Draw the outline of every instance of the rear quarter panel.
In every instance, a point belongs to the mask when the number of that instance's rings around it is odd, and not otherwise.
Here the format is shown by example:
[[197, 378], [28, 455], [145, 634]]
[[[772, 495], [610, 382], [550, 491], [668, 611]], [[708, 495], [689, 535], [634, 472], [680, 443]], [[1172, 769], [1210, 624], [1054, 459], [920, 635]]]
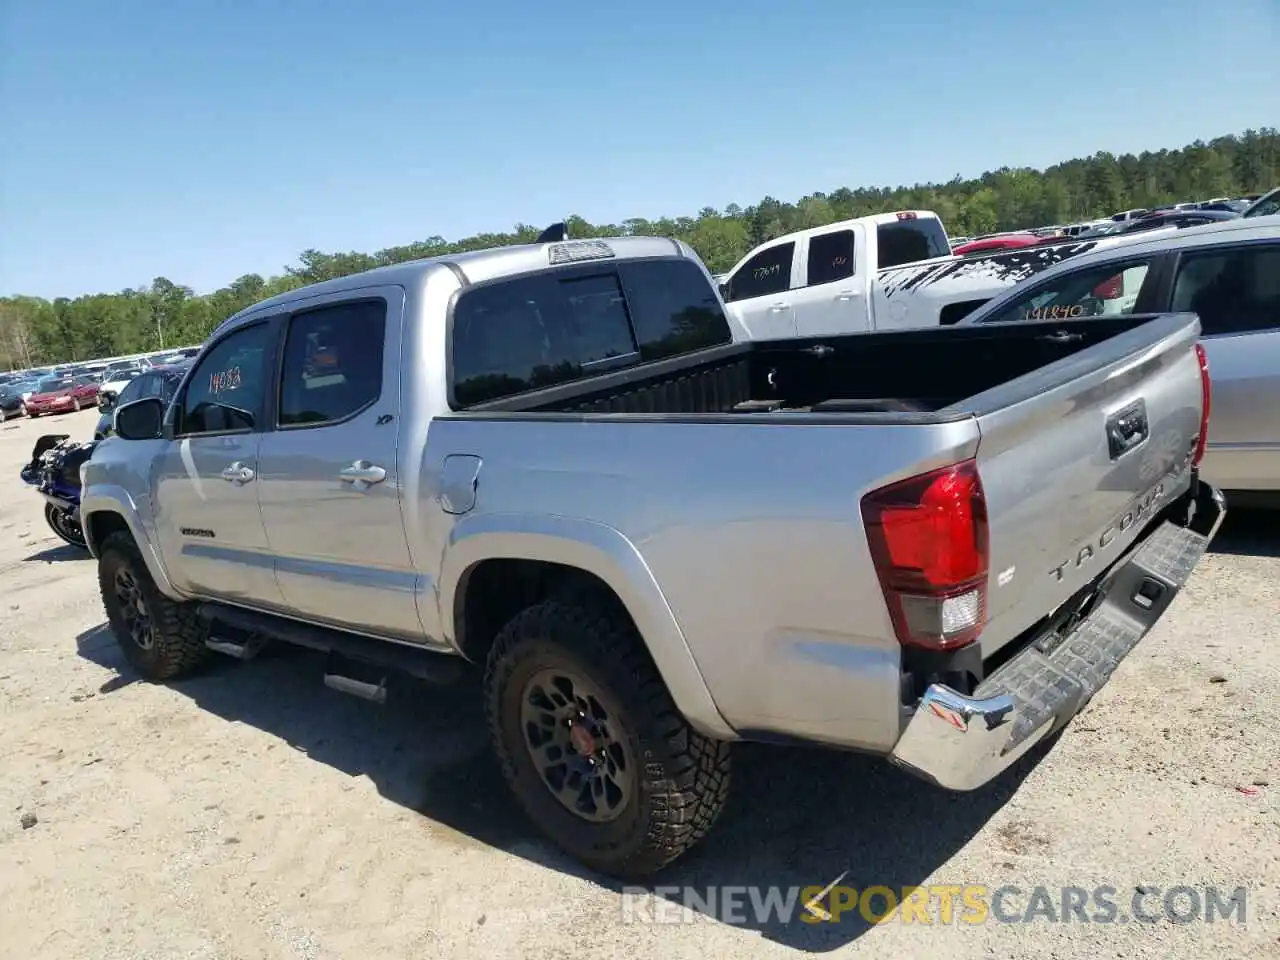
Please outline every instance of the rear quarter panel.
[[[555, 517], [604, 524], [632, 545], [658, 585], [678, 631], [722, 716], [740, 733], [758, 736], [783, 733], [877, 751], [889, 750], [899, 734], [899, 653], [861, 526], [861, 495], [885, 483], [974, 454], [978, 437], [973, 419], [937, 425], [841, 426], [742, 418], [734, 423], [640, 421], [624, 418], [533, 420], [457, 417], [432, 422], [422, 474], [430, 488], [448, 454], [470, 454], [483, 460], [472, 515], [445, 521], [442, 571], [470, 527], [525, 529], [529, 518]], [[411, 539], [426, 543], [432, 536], [426, 525], [409, 531]], [[442, 577], [440, 595], [447, 598], [453, 587]]]

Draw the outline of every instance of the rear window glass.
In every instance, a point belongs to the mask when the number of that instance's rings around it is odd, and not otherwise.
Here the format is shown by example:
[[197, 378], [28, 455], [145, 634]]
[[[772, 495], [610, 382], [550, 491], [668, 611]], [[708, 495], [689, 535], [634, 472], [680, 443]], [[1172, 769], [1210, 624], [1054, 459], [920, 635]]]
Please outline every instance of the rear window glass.
[[621, 267], [641, 359], [646, 361], [657, 360], [731, 342], [731, 333], [719, 299], [703, 272], [690, 260], [673, 259], [624, 263]]
[[452, 351], [454, 398], [458, 406], [469, 406], [569, 382], [638, 357], [627, 308], [616, 273], [610, 272], [587, 276], [543, 274], [502, 281], [463, 292], [454, 309]]
[[937, 218], [927, 217], [913, 220], [902, 220], [891, 223], [880, 224], [877, 229], [878, 245], [878, 268], [885, 269], [937, 257], [949, 256], [950, 250], [945, 233]]
[[459, 297], [453, 313], [451, 357], [454, 407], [467, 407], [562, 384], [618, 368], [661, 359], [731, 342], [731, 332], [720, 301], [703, 271], [690, 260], [673, 258], [648, 261], [625, 261], [605, 270], [586, 268], [524, 276], [465, 290]]

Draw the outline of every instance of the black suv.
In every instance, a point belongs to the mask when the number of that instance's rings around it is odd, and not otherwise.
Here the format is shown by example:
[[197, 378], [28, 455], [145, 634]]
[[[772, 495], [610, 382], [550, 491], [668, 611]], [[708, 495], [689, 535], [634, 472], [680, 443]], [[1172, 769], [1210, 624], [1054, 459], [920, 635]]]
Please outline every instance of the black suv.
[[94, 436], [96, 440], [104, 439], [112, 433], [113, 429], [115, 409], [124, 404], [151, 397], [159, 397], [167, 404], [172, 398], [190, 365], [190, 361], [153, 368], [138, 375], [125, 386], [117, 397], [104, 409], [96, 427]]

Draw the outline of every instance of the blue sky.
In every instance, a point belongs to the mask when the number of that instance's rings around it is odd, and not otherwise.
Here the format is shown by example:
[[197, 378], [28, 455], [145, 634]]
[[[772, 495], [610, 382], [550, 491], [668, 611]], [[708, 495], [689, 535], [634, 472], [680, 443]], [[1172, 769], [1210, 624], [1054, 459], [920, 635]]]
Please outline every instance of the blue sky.
[[693, 214], [701, 208], [852, 186], [944, 180], [1005, 165], [1043, 165], [1101, 150], [1138, 152], [1280, 122], [1280, 0], [1003, 0], [858, 2], [854, 0], [646, 0], [642, 3], [396, 2], [389, 0], [0, 0], [0, 294], [75, 295], [142, 285], [160, 275], [204, 293], [249, 272], [276, 274], [303, 249], [372, 251], [436, 234], [453, 238], [524, 222], [542, 225], [573, 211], [594, 221]]

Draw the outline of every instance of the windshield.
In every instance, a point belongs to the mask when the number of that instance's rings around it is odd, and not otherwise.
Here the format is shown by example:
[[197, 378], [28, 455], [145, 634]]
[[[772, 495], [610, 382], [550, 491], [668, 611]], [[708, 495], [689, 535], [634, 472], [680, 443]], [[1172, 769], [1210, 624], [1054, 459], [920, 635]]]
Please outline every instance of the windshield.
[[41, 380], [38, 384], [37, 392], [42, 393], [50, 393], [69, 388], [74, 386], [74, 382], [71, 378], [56, 377], [52, 377]]
[[1280, 187], [1263, 196], [1242, 214], [1243, 217], [1255, 217], [1275, 215], [1280, 212]]

